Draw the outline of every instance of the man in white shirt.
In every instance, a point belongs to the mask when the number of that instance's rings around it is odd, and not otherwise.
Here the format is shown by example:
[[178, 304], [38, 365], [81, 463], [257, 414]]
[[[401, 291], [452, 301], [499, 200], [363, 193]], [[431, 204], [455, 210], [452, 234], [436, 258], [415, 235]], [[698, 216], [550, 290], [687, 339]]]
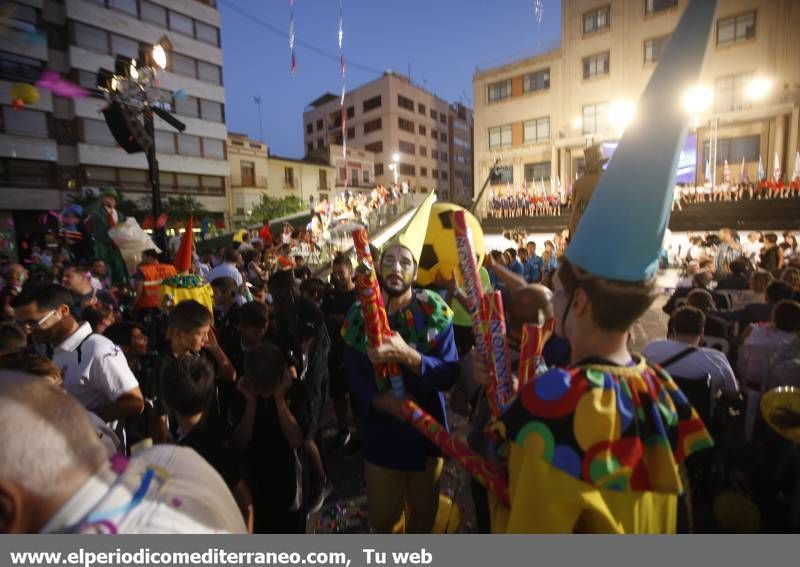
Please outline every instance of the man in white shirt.
[[112, 466], [84, 411], [77, 402], [54, 386], [36, 377], [23, 375], [11, 380], [0, 380], [0, 445], [4, 448], [0, 463], [0, 533], [95, 533], [118, 534], [197, 533], [246, 533], [243, 520], [234, 500], [219, 474], [192, 449], [167, 445], [161, 445], [141, 452], [129, 461], [117, 459]]
[[209, 284], [216, 279], [222, 277], [231, 277], [240, 289], [243, 284], [243, 279], [238, 267], [242, 262], [242, 257], [236, 250], [230, 249], [226, 249], [223, 256], [223, 262], [211, 270], [206, 279]]
[[649, 362], [661, 365], [673, 376], [689, 380], [700, 380], [711, 376], [711, 392], [713, 397], [720, 391], [733, 393], [739, 390], [734, 373], [724, 353], [714, 349], [699, 346], [702, 339], [706, 317], [702, 311], [694, 307], [681, 307], [672, 314], [670, 323], [673, 333], [669, 339], [652, 341], [641, 352]]
[[14, 300], [12, 304], [16, 321], [36, 342], [62, 371], [64, 388], [90, 411], [96, 414], [104, 421], [110, 424], [143, 413], [144, 401], [137, 381], [130, 369], [122, 351], [108, 339], [101, 335], [93, 333], [89, 323], [79, 324], [71, 314], [72, 294], [65, 288], [54, 283], [41, 286], [30, 287]]

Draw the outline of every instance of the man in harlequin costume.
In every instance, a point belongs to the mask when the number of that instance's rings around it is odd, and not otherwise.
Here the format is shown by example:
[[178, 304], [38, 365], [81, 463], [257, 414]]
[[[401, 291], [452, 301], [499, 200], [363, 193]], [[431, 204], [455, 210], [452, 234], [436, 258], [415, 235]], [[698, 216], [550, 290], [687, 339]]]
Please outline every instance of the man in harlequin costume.
[[443, 392], [451, 388], [458, 376], [458, 357], [453, 333], [452, 312], [443, 299], [434, 292], [412, 288], [433, 199], [429, 197], [420, 207], [399, 239], [384, 248], [376, 266], [389, 322], [394, 334], [377, 348], [368, 347], [361, 306], [358, 302], [350, 309], [342, 329], [344, 340], [343, 365], [361, 422], [369, 516], [370, 523], [376, 531], [384, 533], [430, 533], [435, 523], [439, 499], [439, 483], [444, 463], [439, 450], [403, 419], [400, 410], [401, 401], [390, 391], [378, 392], [373, 364], [396, 363], [400, 365], [406, 393], [446, 427]]
[[159, 304], [163, 311], [169, 311], [181, 301], [194, 300], [201, 303], [213, 314], [213, 292], [210, 285], [203, 280], [200, 276], [190, 273], [193, 265], [194, 244], [193, 239], [193, 218], [190, 217], [185, 231], [182, 236], [178, 251], [173, 262], [177, 274], [162, 280], [159, 292]]
[[117, 190], [111, 187], [103, 189], [98, 200], [87, 208], [87, 221], [94, 237], [94, 252], [96, 257], [103, 260], [107, 267], [111, 282], [117, 285], [127, 285], [129, 275], [126, 266], [119, 249], [108, 234], [108, 230], [114, 227], [126, 219], [116, 208], [119, 197]]
[[[571, 364], [563, 369], [552, 369], [524, 386], [496, 424], [509, 442], [510, 509], [494, 503], [492, 530], [498, 533], [675, 533], [678, 495], [684, 490], [678, 465], [690, 454], [713, 444], [701, 420], [668, 374], [627, 349], [628, 330], [653, 302], [656, 261], [668, 220], [679, 150], [687, 130], [687, 117], [680, 114], [680, 91], [700, 74], [716, 6], [715, 0], [694, 0], [690, 2], [638, 105], [639, 121], [630, 125], [583, 216], [554, 281], [556, 332], [571, 341]], [[612, 258], [599, 252], [608, 248], [618, 251]]]

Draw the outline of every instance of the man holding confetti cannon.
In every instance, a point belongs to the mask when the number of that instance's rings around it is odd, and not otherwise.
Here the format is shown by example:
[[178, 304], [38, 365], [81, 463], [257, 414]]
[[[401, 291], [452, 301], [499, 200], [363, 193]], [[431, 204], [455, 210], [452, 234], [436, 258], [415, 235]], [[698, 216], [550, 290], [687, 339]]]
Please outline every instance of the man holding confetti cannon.
[[386, 245], [374, 265], [365, 232], [357, 231], [354, 236], [359, 263], [356, 270], [356, 283], [360, 300], [349, 312], [342, 331], [346, 345], [343, 360], [349, 384], [362, 425], [368, 504], [370, 523], [376, 531], [386, 533], [430, 533], [436, 517], [443, 460], [439, 448], [405, 420], [402, 409], [406, 394], [439, 424], [446, 424], [443, 392], [450, 389], [458, 376], [458, 358], [453, 334], [452, 311], [437, 293], [412, 288], [433, 199], [432, 193], [421, 206], [397, 240]]

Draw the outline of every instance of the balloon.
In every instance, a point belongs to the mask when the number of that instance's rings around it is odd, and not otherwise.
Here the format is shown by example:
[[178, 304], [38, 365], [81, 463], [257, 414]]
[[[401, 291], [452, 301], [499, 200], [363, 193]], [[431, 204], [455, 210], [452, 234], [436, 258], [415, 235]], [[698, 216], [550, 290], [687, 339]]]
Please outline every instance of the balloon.
[[11, 88], [10, 93], [12, 104], [15, 108], [19, 109], [24, 108], [25, 105], [35, 104], [39, 101], [40, 97], [39, 91], [33, 85], [26, 83], [16, 83]]
[[421, 286], [425, 286], [433, 284], [439, 274], [446, 279], [454, 275], [459, 286], [463, 284], [459, 266], [458, 255], [452, 223], [452, 212], [459, 210], [464, 210], [468, 226], [471, 233], [473, 248], [478, 256], [478, 265], [482, 265], [484, 254], [484, 237], [482, 229], [477, 219], [470, 213], [461, 207], [452, 203], [438, 202], [432, 205], [429, 221], [421, 255], [419, 259], [419, 268], [416, 283]]
[[185, 90], [183, 89], [179, 89], [173, 92], [173, 99], [176, 101], [180, 101], [185, 100], [188, 96]]

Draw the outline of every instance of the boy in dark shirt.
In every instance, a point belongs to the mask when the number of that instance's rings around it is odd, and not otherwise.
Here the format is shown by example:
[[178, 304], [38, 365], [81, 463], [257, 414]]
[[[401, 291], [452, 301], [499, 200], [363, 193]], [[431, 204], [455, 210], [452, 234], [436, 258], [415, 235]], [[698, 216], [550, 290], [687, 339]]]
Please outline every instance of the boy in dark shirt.
[[239, 385], [239, 390], [246, 401], [245, 410], [234, 431], [234, 441], [243, 452], [254, 477], [253, 496], [255, 507], [255, 533], [305, 533], [305, 507], [303, 503], [303, 468], [299, 455], [305, 443], [311, 418], [309, 401], [302, 383], [294, 379], [287, 364], [287, 360], [280, 348], [270, 343], [265, 343], [247, 353], [245, 360], [245, 374]]
[[244, 375], [244, 360], [246, 353], [263, 343], [269, 327], [269, 315], [267, 305], [253, 301], [245, 304], [238, 309], [238, 333], [239, 341], [235, 343], [230, 342], [225, 351], [239, 376]]
[[177, 426], [175, 440], [178, 445], [190, 447], [196, 451], [218, 472], [229, 488], [241, 511], [249, 533], [253, 531], [253, 506], [251, 493], [241, 474], [240, 456], [231, 444], [230, 431], [226, 424], [210, 412], [215, 393], [215, 374], [211, 364], [200, 356], [190, 355], [182, 355], [169, 361], [162, 369], [161, 380], [161, 394], [164, 405], [175, 418]]

